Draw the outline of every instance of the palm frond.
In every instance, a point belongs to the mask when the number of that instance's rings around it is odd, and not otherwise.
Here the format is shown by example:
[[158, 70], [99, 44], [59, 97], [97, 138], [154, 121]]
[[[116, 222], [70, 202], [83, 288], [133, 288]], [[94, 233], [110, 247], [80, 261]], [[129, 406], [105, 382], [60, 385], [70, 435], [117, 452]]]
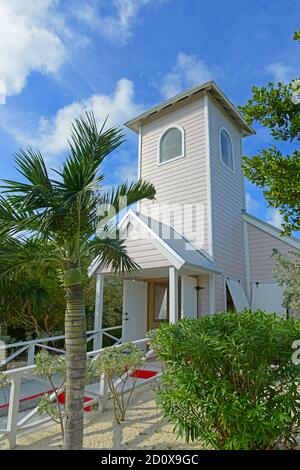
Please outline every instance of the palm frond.
[[123, 132], [119, 128], [113, 127], [104, 132], [105, 121], [99, 131], [98, 129], [93, 112], [87, 112], [85, 115], [76, 120], [72, 127], [72, 134], [69, 142], [70, 148], [70, 154], [63, 165], [61, 171], [57, 172], [62, 181], [56, 181], [56, 185], [64, 194], [64, 200], [73, 202], [74, 199], [78, 199], [78, 196], [83, 197], [84, 193], [94, 191], [95, 185], [100, 183], [103, 179], [103, 175], [97, 175], [101, 164], [106, 156], [118, 147], [124, 140]]
[[46, 208], [49, 206], [54, 195], [52, 181], [49, 177], [43, 157], [39, 151], [30, 148], [26, 150], [21, 150], [16, 154], [15, 161], [19, 172], [27, 181], [26, 183], [8, 180], [2, 180], [5, 184], [1, 186], [5, 193], [12, 193], [11, 200], [21, 208], [26, 207], [26, 210], [34, 210]]
[[123, 240], [116, 238], [96, 238], [89, 243], [89, 250], [93, 257], [98, 259], [102, 266], [109, 267], [114, 273], [120, 272], [120, 273], [136, 271], [140, 267], [137, 263], [129, 257]]
[[20, 232], [24, 232], [34, 230], [39, 227], [39, 215], [27, 210], [15, 207], [14, 198], [9, 196], [4, 197], [0, 195], [0, 236], [12, 236]]
[[0, 279], [11, 274], [15, 274], [19, 272], [23, 269], [29, 269], [33, 267], [41, 267], [47, 263], [59, 267], [63, 266], [64, 260], [61, 254], [54, 244], [50, 241], [47, 242], [39, 237], [34, 236], [30, 238], [21, 237], [17, 238], [9, 237], [11, 238], [2, 239], [0, 245]]
[[97, 225], [101, 224], [101, 219], [107, 218], [106, 208], [108, 210], [113, 209], [112, 213], [117, 215], [123, 210], [129, 207], [133, 204], [142, 200], [145, 199], [153, 200], [155, 197], [156, 191], [152, 183], [140, 180], [129, 184], [126, 182], [117, 187], [117, 188], [102, 194], [99, 199], [100, 203], [98, 213]]

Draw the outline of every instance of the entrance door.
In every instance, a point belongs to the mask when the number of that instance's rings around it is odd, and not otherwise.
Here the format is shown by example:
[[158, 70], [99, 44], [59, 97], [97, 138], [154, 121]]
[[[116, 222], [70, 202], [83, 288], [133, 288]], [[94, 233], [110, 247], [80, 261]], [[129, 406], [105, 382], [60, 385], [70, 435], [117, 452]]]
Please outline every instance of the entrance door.
[[123, 286], [123, 311], [122, 334], [122, 343], [145, 338], [147, 329], [147, 282], [131, 281], [125, 280]]

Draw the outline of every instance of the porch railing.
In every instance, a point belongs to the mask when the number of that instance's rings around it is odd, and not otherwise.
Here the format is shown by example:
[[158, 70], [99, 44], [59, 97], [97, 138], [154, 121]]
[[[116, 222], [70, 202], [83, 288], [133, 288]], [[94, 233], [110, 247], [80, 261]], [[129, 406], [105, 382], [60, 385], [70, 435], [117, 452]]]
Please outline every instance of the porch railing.
[[[9, 449], [14, 448], [16, 444], [17, 436], [28, 432], [44, 425], [48, 425], [52, 423], [51, 419], [47, 416], [40, 416], [38, 412], [38, 407], [25, 411], [21, 418], [19, 414], [20, 402], [20, 396], [22, 380], [27, 376], [34, 373], [35, 365], [30, 365], [24, 367], [5, 371], [4, 373], [11, 384], [10, 386], [9, 403], [6, 428], [0, 430], [0, 441], [7, 439], [9, 444]], [[108, 396], [108, 387], [103, 375], [99, 379], [99, 386], [97, 392], [87, 389], [86, 393], [93, 398], [87, 402], [87, 406], [97, 404], [101, 410], [106, 409]], [[131, 342], [140, 348], [146, 350], [147, 348], [148, 339], [147, 338]], [[103, 353], [106, 348], [100, 349], [86, 353], [93, 360]], [[152, 381], [157, 379], [161, 374], [159, 373], [155, 376], [144, 380], [139, 385], [137, 382], [136, 386], [145, 385]], [[152, 355], [152, 351], [148, 351], [146, 355], [146, 359]], [[50, 399], [54, 400], [56, 396], [54, 392], [50, 395]], [[62, 388], [59, 393], [63, 392]], [[115, 347], [120, 347], [120, 344]]]
[[[53, 346], [53, 343], [65, 339], [65, 335], [56, 336], [43, 338], [0, 345], [0, 367], [5, 366], [13, 361], [21, 355], [25, 354], [27, 366], [33, 365], [35, 361], [35, 355], [38, 349], [43, 349], [55, 352], [59, 354], [65, 354], [65, 350]], [[106, 337], [112, 340], [116, 344], [120, 343], [122, 340], [111, 333], [122, 329], [122, 326], [115, 326], [97, 330], [88, 331], [86, 340], [88, 344], [92, 340], [98, 339], [97, 343], [102, 346], [103, 337]], [[4, 357], [6, 352], [10, 352], [8, 356]], [[52, 347], [48, 344], [52, 344]]]

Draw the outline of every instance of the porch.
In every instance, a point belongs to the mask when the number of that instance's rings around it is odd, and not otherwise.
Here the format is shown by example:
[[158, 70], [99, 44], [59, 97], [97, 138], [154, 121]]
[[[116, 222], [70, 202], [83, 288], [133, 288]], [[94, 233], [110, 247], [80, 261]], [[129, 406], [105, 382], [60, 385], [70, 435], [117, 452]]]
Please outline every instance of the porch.
[[[95, 259], [89, 268], [89, 277], [96, 276], [95, 322], [94, 330], [101, 331], [102, 327], [104, 285], [106, 277], [117, 276], [123, 280], [123, 307], [122, 330], [122, 342], [132, 341], [144, 337], [149, 330], [158, 327], [163, 320], [174, 324], [181, 318], [196, 318], [206, 314], [215, 312], [215, 295], [214, 288], [216, 275], [221, 275], [222, 271], [212, 260], [208, 253], [202, 250], [173, 227], [162, 223], [147, 216], [129, 210], [119, 225], [120, 237], [124, 239], [127, 251], [131, 259], [135, 261], [140, 268], [132, 273], [120, 273], [116, 275], [110, 268], [101, 264], [101, 259]], [[94, 339], [94, 350], [102, 346], [102, 338], [100, 334]]]
[[[196, 318], [209, 313], [210, 303], [209, 295], [210, 279], [209, 275], [201, 273], [186, 274], [171, 266], [167, 269], [140, 271], [122, 278], [123, 282], [122, 334], [122, 343], [137, 340], [145, 337], [148, 331], [156, 328], [163, 322], [175, 323], [182, 318]], [[103, 343], [102, 325], [103, 313], [103, 300], [106, 274], [99, 272], [96, 276], [96, 290], [94, 330], [100, 332], [94, 336], [93, 350], [101, 348]]]

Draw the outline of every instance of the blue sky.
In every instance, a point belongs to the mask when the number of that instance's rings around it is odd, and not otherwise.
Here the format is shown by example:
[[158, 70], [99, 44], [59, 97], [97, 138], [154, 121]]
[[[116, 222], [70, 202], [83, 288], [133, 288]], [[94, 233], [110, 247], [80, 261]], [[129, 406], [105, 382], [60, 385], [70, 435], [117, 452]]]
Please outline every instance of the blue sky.
[[[210, 79], [215, 79], [234, 104], [243, 104], [251, 95], [251, 86], [279, 80], [288, 81], [299, 76], [300, 45], [292, 41], [293, 31], [299, 28], [300, 4], [298, 0], [145, 0], [0, 0], [0, 169], [0, 178], [15, 178], [16, 174], [13, 163], [13, 154], [18, 148], [30, 145], [40, 147], [50, 167], [57, 167], [65, 154], [70, 121], [87, 109], [93, 109], [100, 123], [109, 112], [111, 124], [121, 124], [127, 119], [183, 89]], [[126, 178], [135, 178], [137, 165], [137, 137], [128, 131], [126, 143], [110, 157], [105, 166], [108, 183], [117, 183]], [[267, 207], [259, 190], [246, 182], [248, 211], [276, 224], [281, 223], [278, 212]], [[244, 141], [244, 154], [253, 154], [271, 142], [266, 130], [257, 129], [257, 135]]]

